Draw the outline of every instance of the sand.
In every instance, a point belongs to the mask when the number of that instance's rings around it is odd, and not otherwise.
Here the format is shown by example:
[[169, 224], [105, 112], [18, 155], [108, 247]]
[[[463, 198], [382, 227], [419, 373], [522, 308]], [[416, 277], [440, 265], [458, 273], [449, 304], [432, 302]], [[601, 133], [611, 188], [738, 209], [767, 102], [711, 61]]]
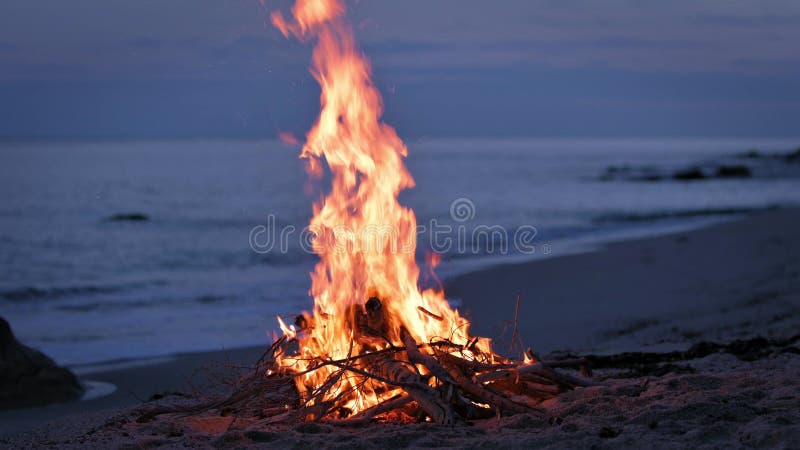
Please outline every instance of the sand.
[[[0, 414], [0, 447], [52, 446], [57, 447], [181, 447], [252, 446], [393, 447], [419, 446], [575, 447], [800, 447], [800, 358], [796, 343], [754, 358], [718, 353], [673, 364], [662, 371], [626, 379], [613, 369], [597, 370], [594, 376], [605, 386], [575, 390], [549, 402], [547, 418], [521, 415], [449, 427], [430, 425], [376, 425], [352, 430], [318, 423], [244, 431], [224, 417], [198, 424], [166, 418], [139, 425], [130, 407], [158, 392], [186, 389], [186, 379], [198, 367], [216, 360], [253, 361], [260, 349], [177, 356], [173, 360], [156, 365], [85, 375], [91, 379], [115, 383], [119, 389], [112, 395], [93, 400]], [[684, 349], [700, 341], [726, 342], [755, 336], [788, 337], [800, 331], [800, 211], [790, 210], [765, 213], [699, 230], [654, 238], [613, 244], [600, 251], [528, 263], [501, 266], [448, 280], [448, 293], [461, 298], [478, 334], [498, 336], [513, 318], [515, 295], [521, 293], [519, 328], [525, 342], [541, 353], [613, 354], [631, 350], [655, 352]]]
[[646, 347], [677, 348], [697, 340], [726, 340], [758, 334], [768, 335], [778, 330], [800, 329], [800, 215], [796, 209], [758, 214], [745, 219], [688, 232], [641, 240], [611, 244], [603, 251], [520, 264], [499, 266], [452, 280], [448, 286], [448, 295], [462, 298], [467, 313], [473, 318], [473, 331], [479, 335], [499, 336], [513, 317], [515, 295], [521, 293], [519, 332], [527, 342], [543, 353], [564, 349], [610, 352]]

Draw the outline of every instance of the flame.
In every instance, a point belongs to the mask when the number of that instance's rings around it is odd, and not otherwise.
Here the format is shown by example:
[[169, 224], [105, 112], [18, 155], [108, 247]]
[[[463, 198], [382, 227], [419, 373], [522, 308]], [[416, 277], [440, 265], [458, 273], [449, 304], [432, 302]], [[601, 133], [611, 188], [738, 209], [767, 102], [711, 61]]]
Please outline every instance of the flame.
[[278, 139], [285, 143], [285, 144], [293, 146], [299, 145], [299, 141], [292, 133], [286, 132], [278, 132], [277, 135]]
[[[300, 318], [307, 325], [303, 331], [288, 326], [279, 318], [281, 328], [287, 338], [296, 339], [299, 345], [298, 354], [280, 356], [279, 365], [285, 370], [304, 374], [296, 381], [300, 389], [310, 391], [319, 386], [339, 368], [318, 364], [322, 360], [337, 360], [403, 343], [401, 334], [405, 329], [419, 344], [445, 338], [458, 345], [474, 344], [481, 352], [491, 352], [488, 339], [473, 340], [468, 334], [468, 322], [448, 305], [442, 289], [419, 290], [420, 270], [415, 260], [416, 240], [416, 219], [413, 211], [397, 202], [398, 193], [415, 185], [403, 161], [408, 150], [392, 127], [381, 122], [382, 98], [372, 81], [370, 64], [356, 45], [352, 27], [344, 18], [345, 8], [341, 0], [298, 0], [291, 9], [292, 17], [289, 21], [278, 11], [271, 14], [272, 23], [287, 37], [292, 34], [301, 41], [315, 40], [311, 72], [321, 87], [321, 113], [307, 136], [301, 155], [311, 176], [319, 177], [326, 163], [333, 179], [330, 192], [314, 204], [310, 227], [316, 234], [314, 248], [320, 259], [311, 275], [310, 295], [314, 298], [314, 311]], [[354, 413], [394, 395], [392, 388], [353, 377], [342, 377], [335, 392], [351, 391], [346, 407]], [[362, 339], [357, 323], [370, 296], [381, 300], [384, 320], [381, 339]], [[438, 258], [430, 258], [431, 265], [438, 263]]]

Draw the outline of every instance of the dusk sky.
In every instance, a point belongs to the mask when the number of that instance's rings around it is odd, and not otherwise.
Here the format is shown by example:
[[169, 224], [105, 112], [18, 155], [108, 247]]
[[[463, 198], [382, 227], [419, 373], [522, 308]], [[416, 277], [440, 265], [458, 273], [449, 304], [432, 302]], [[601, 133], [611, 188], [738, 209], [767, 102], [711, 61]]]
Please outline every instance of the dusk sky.
[[[379, 1], [347, 2], [361, 44], [372, 61], [377, 83], [385, 97], [386, 119], [406, 137], [468, 135], [523, 136], [795, 136], [800, 122], [800, 2], [793, 0], [706, 0], [669, 2], [633, 0]], [[287, 40], [267, 23], [269, 10], [286, 8], [289, 2], [201, 0], [4, 0], [0, 6], [0, 137], [270, 137], [283, 130], [303, 134], [318, 111], [318, 89], [308, 73], [310, 46]]]

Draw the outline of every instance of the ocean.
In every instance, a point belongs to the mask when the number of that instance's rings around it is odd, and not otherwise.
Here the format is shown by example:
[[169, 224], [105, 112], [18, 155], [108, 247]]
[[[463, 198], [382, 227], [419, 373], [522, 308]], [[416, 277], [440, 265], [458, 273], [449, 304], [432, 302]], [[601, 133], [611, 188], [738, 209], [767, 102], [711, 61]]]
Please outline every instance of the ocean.
[[[171, 141], [69, 142], [0, 142], [0, 314], [9, 321], [20, 340], [47, 353], [59, 363], [77, 367], [163, 356], [175, 353], [268, 344], [277, 325], [275, 317], [310, 309], [308, 274], [317, 258], [304, 249], [301, 235], [323, 183], [308, 181], [297, 149], [277, 141], [209, 140], [175, 140]], [[606, 241], [652, 235], [729, 219], [751, 210], [796, 206], [800, 201], [800, 178], [787, 171], [757, 168], [749, 178], [715, 178], [699, 181], [633, 181], [602, 176], [634, 169], [668, 174], [693, 165], [752, 163], [735, 155], [756, 148], [763, 153], [792, 151], [800, 139], [681, 139], [451, 138], [410, 141], [407, 162], [417, 186], [401, 195], [401, 202], [413, 208], [423, 229], [419, 233], [420, 262], [429, 251], [443, 252], [437, 273], [444, 278], [501, 262], [558, 256], [582, 250]], [[529, 238], [522, 247], [516, 239], [524, 230]], [[431, 230], [446, 230], [433, 240]]]

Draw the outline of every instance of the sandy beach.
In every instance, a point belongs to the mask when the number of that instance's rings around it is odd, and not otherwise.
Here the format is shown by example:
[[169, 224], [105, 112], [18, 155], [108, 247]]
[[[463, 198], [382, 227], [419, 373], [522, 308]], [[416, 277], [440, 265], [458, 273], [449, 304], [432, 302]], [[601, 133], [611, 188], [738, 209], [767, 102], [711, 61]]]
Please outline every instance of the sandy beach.
[[263, 351], [262, 347], [176, 356], [158, 364], [85, 374], [81, 379], [115, 384], [116, 392], [96, 399], [0, 413], [1, 446], [11, 448], [32, 446], [77, 447], [86, 445], [107, 447], [194, 446], [320, 445], [334, 447], [475, 446], [524, 447], [652, 446], [661, 447], [779, 446], [788, 448], [800, 446], [800, 376], [800, 356], [795, 335], [800, 327], [800, 210], [779, 210], [693, 231], [610, 245], [599, 251], [526, 263], [499, 266], [446, 281], [448, 297], [459, 298], [473, 323], [472, 334], [498, 338], [496, 348], [503, 351], [514, 316], [515, 296], [520, 295], [518, 326], [523, 341], [548, 359], [568, 353], [582, 355], [613, 355], [633, 351], [650, 353], [684, 351], [701, 342], [726, 343], [758, 337], [769, 338], [762, 351], [739, 352], [727, 349], [669, 364], [664, 370], [624, 377], [615, 368], [599, 368], [594, 375], [603, 385], [570, 392], [546, 403], [548, 418], [519, 415], [448, 428], [425, 424], [374, 425], [366, 429], [337, 428], [324, 423], [258, 430], [238, 429], [223, 417], [227, 426], [214, 430], [177, 421], [136, 422], [131, 408], [149, 400], [156, 394], [187, 390], [187, 381], [197, 369], [219, 363], [250, 363]]
[[0, 449], [289, 448], [800, 448], [800, 85], [800, 2], [555, 2], [551, 1], [367, 2], [344, 0], [117, 2], [0, 1], [0, 394]]
[[758, 334], [765, 335], [798, 329], [800, 300], [800, 213], [797, 209], [756, 214], [747, 218], [694, 231], [608, 245], [605, 250], [523, 264], [499, 266], [452, 280], [447, 288], [448, 296], [460, 297], [468, 314], [473, 318], [473, 331], [480, 335], [499, 336], [513, 318], [515, 295], [521, 294], [519, 331], [525, 342], [544, 353], [560, 350], [616, 352], [645, 347], [671, 350], [699, 340], [725, 341]]

